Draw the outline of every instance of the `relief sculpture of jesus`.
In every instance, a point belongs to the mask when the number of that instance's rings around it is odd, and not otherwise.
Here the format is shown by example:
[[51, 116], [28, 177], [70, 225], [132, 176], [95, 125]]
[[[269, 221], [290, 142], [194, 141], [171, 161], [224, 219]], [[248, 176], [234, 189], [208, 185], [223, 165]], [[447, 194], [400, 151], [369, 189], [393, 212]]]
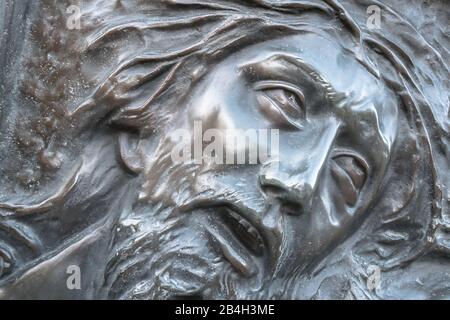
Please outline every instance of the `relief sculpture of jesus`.
[[[0, 259], [0, 299], [450, 299], [449, 134], [449, 22], [450, 7], [442, 1], [290, 0], [213, 0], [128, 0], [30, 1], [6, 0], [0, 7], [3, 34], [0, 47]], [[418, 8], [413, 12], [404, 9], [414, 2]], [[432, 25], [423, 19], [433, 16]]]

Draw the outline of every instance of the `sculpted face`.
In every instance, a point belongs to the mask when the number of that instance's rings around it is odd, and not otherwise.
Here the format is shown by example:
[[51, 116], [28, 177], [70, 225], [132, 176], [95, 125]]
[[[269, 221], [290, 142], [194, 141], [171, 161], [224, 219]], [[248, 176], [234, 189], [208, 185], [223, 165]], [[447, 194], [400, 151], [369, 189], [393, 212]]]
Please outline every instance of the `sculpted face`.
[[[430, 137], [442, 137], [432, 130], [446, 126], [441, 92], [445, 92], [446, 69], [431, 51], [425, 56], [427, 45], [411, 40], [416, 33], [388, 9], [383, 11], [386, 28], [366, 31], [366, 6], [353, 1], [341, 3], [362, 14], [352, 17], [333, 1], [313, 2], [259, 0], [242, 2], [223, 0], [194, 4], [182, 1], [161, 2], [81, 1], [81, 29], [68, 31], [62, 2], [42, 1], [21, 59], [20, 80], [5, 83], [11, 89], [12, 112], [2, 106], [1, 112], [9, 115], [0, 128], [6, 156], [0, 156], [2, 191], [0, 195], [0, 297], [101, 298], [165, 299], [170, 298], [345, 298], [357, 298], [409, 296], [401, 291], [412, 282], [417, 291], [417, 273], [442, 268], [426, 255], [448, 249], [445, 240], [447, 225], [435, 217], [442, 207], [438, 198], [445, 193], [438, 182], [437, 167], [445, 168], [446, 159], [442, 146], [433, 149], [437, 156], [433, 158]], [[374, 292], [364, 287], [369, 272], [366, 266], [382, 268], [386, 286]], [[182, 146], [183, 153], [200, 145], [204, 157], [215, 143], [213, 158], [173, 160], [174, 151]], [[81, 291], [67, 289], [67, 271], [74, 266], [81, 268]], [[420, 259], [410, 277], [408, 263]], [[268, 148], [268, 152], [251, 159], [251, 153]], [[428, 287], [446, 282], [436, 276]], [[228, 139], [228, 132], [235, 130], [237, 140]], [[257, 134], [261, 132], [267, 133], [270, 142]], [[427, 59], [411, 65], [417, 56]], [[255, 141], [247, 133], [258, 135]]]
[[271, 158], [257, 164], [238, 165], [206, 163], [194, 172], [195, 179], [192, 187], [195, 193], [206, 192], [206, 196], [200, 196], [190, 203], [188, 215], [197, 210], [192, 218], [208, 233], [218, 249], [242, 276], [249, 278], [258, 274], [265, 284], [275, 278], [288, 277], [312, 267], [332, 249], [350, 234], [352, 229], [360, 224], [368, 207], [375, 196], [385, 173], [397, 131], [397, 105], [391, 93], [352, 56], [348, 55], [337, 42], [316, 34], [304, 34], [265, 42], [248, 47], [226, 59], [213, 68], [196, 87], [186, 101], [187, 109], [174, 128], [189, 128], [194, 136], [194, 121], [201, 121], [203, 131], [214, 128], [224, 132], [228, 129], [279, 129], [279, 150], [278, 161]]

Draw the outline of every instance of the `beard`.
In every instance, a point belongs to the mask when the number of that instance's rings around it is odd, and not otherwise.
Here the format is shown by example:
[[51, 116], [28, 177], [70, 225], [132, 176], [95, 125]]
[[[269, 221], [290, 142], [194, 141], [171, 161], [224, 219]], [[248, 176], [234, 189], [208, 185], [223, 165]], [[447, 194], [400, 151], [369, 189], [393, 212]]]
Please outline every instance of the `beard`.
[[214, 299], [253, 299], [262, 295], [263, 274], [257, 274], [247, 278], [242, 276], [223, 255], [211, 233], [205, 225], [208, 221], [208, 209], [194, 210], [180, 215], [180, 208], [164, 208], [160, 205], [154, 206], [151, 214], [146, 214], [142, 211], [148, 212], [148, 208], [142, 207], [126, 219], [122, 220], [116, 229], [114, 237], [114, 255], [110, 256], [105, 275], [105, 287], [108, 299], [195, 299], [199, 298]]
[[187, 163], [174, 165], [170, 158], [170, 152], [173, 145], [167, 141], [161, 141], [154, 153], [154, 162], [147, 163], [145, 171], [141, 175], [133, 189], [138, 190], [137, 200], [132, 207], [131, 211], [121, 218], [114, 228], [111, 249], [106, 268], [104, 285], [102, 290], [108, 299], [151, 299], [208, 298], [213, 299], [252, 298], [251, 290], [260, 288], [261, 276], [252, 277], [243, 282], [243, 278], [224, 256], [213, 236], [215, 232], [211, 230], [211, 222], [216, 221], [215, 208], [200, 208], [197, 203], [206, 200], [223, 198], [224, 190], [209, 188], [198, 190], [197, 173], [202, 170], [199, 166]]
[[[230, 241], [227, 233], [231, 226], [226, 227], [220, 211], [222, 203], [245, 203], [250, 197], [254, 206], [264, 207], [264, 201], [260, 195], [241, 192], [227, 185], [214, 185], [199, 180], [205, 171], [209, 181], [208, 168], [187, 163], [174, 166], [169, 156], [172, 145], [166, 141], [162, 141], [154, 154], [155, 162], [147, 166], [141, 176], [143, 183], [137, 182], [138, 198], [131, 211], [121, 218], [114, 228], [111, 249], [106, 268], [104, 285], [102, 290], [108, 299], [167, 299], [190, 298], [221, 299], [243, 299], [268, 298], [272, 297], [272, 290], [265, 289], [264, 285], [270, 282], [262, 259], [254, 259], [251, 254], [242, 252], [242, 246], [236, 241]], [[225, 244], [219, 240], [227, 239]]]

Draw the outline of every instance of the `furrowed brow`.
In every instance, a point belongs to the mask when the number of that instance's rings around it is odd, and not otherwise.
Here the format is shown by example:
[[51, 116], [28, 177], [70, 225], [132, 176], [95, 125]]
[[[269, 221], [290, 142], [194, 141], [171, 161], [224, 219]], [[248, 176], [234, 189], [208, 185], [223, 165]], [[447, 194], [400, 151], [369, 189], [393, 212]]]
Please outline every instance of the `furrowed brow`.
[[334, 88], [329, 81], [324, 78], [314, 67], [298, 57], [289, 54], [281, 53], [277, 53], [263, 59], [240, 65], [239, 68], [246, 77], [250, 79], [260, 75], [258, 72], [265, 74], [269, 77], [271, 73], [276, 73], [277, 67], [280, 73], [282, 68], [290, 65], [290, 69], [294, 68], [298, 69], [305, 74], [316, 84], [322, 88], [327, 99], [334, 102], [339, 102], [342, 98], [343, 95]]

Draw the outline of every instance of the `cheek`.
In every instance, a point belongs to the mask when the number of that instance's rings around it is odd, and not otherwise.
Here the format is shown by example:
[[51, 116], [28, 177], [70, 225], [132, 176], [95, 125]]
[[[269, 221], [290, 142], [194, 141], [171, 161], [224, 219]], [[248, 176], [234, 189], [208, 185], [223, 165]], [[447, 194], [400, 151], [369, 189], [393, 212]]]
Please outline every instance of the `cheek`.
[[337, 144], [341, 147], [356, 151], [364, 158], [368, 165], [367, 179], [368, 183], [362, 191], [363, 193], [372, 193], [381, 182], [386, 170], [390, 157], [397, 130], [396, 127], [391, 127], [386, 132], [386, 126], [391, 122], [380, 119], [378, 114], [374, 112], [358, 111], [359, 112], [348, 113], [342, 121], [345, 125], [342, 126], [341, 133], [337, 140]]
[[398, 116], [396, 111], [393, 107], [388, 110], [386, 106], [380, 106], [370, 103], [363, 106], [356, 106], [347, 108], [341, 115], [342, 121], [346, 125], [343, 127], [344, 131], [343, 143], [365, 154], [367, 160], [377, 167], [383, 167], [383, 164], [389, 159], [389, 155], [397, 135], [397, 120]]
[[286, 246], [295, 252], [291, 253], [300, 260], [305, 259], [309, 260], [317, 256], [321, 256], [329, 246], [340, 241], [341, 237], [345, 232], [345, 228], [341, 226], [338, 227], [331, 224], [325, 212], [316, 212], [311, 212], [309, 216], [305, 215], [298, 217], [286, 217], [286, 230], [290, 230], [292, 237], [286, 237], [286, 239], [291, 239], [292, 243]]
[[233, 85], [225, 85], [219, 88], [218, 84], [212, 84], [204, 88], [198, 95], [194, 95], [188, 105], [189, 122], [196, 120], [202, 121], [205, 128], [230, 129], [251, 129], [266, 128], [270, 127], [269, 123], [258, 108], [258, 102], [254, 91], [246, 86], [239, 78], [236, 78]]

